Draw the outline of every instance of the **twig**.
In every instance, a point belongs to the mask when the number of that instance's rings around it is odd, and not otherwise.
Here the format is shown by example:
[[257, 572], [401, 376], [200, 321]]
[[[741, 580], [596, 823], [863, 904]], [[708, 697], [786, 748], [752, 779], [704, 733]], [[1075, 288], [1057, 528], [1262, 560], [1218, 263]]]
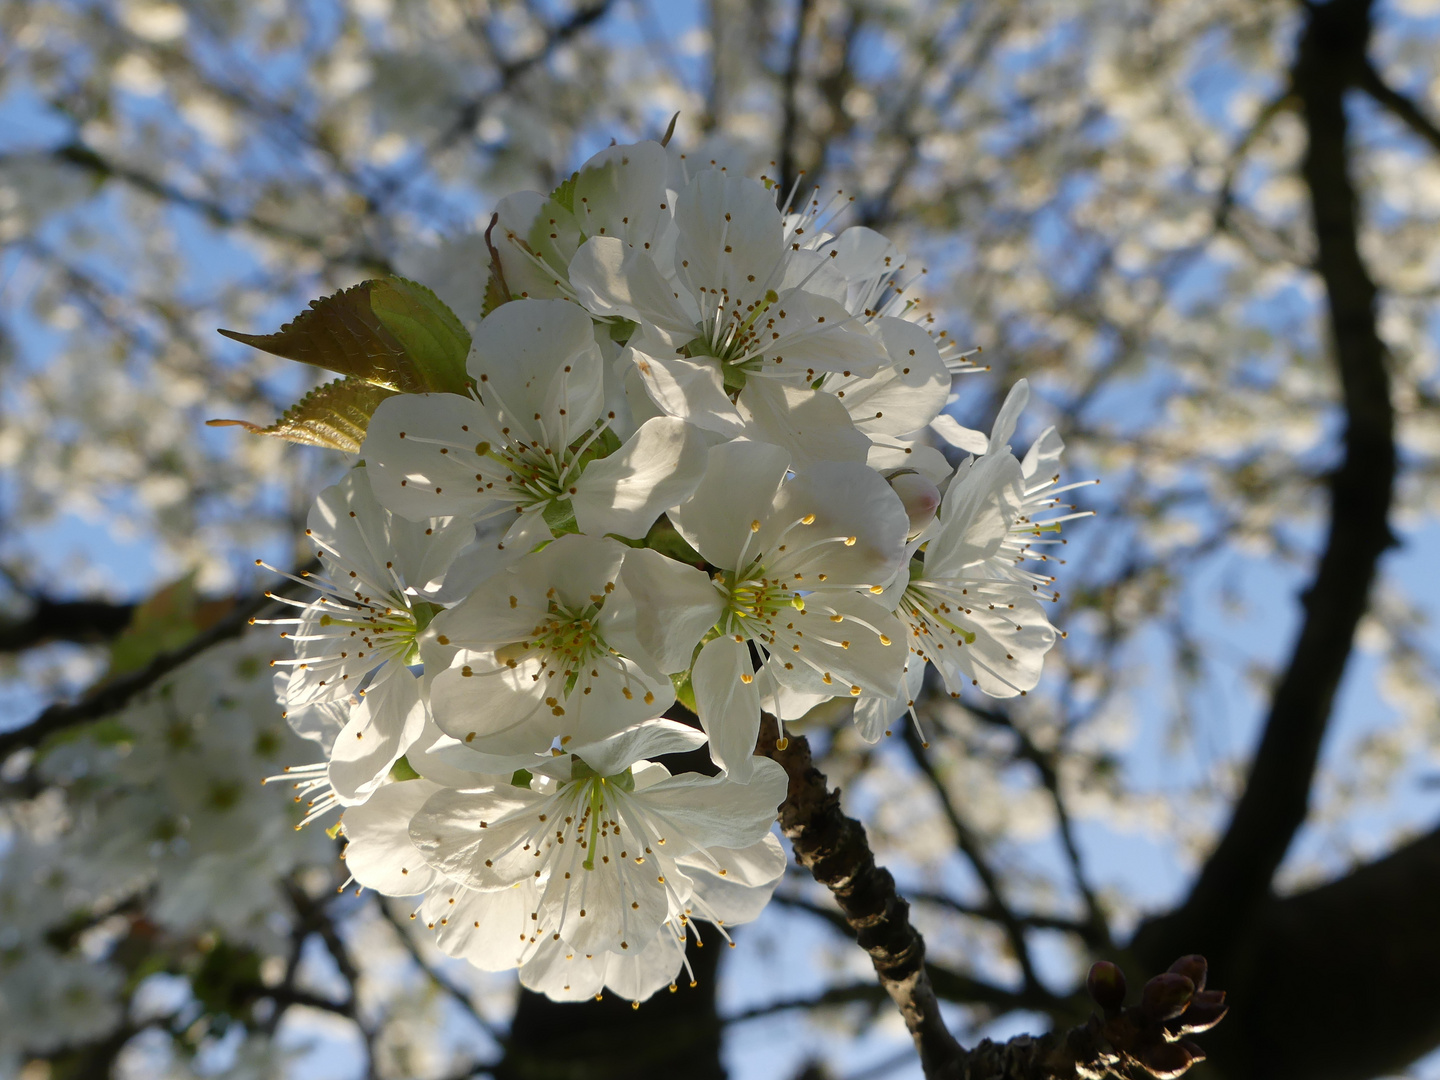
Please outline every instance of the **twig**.
[[[793, 736], [781, 749], [775, 719], [765, 716], [756, 751], [783, 765], [789, 779], [787, 798], [779, 809], [780, 826], [792, 843], [797, 861], [833, 893], [858, 943], [870, 956], [881, 986], [898, 1007], [915, 1044], [927, 1080], [1094, 1080], [1107, 1076], [1179, 1077], [1204, 1056], [1204, 1050], [1180, 1036], [1207, 1030], [1225, 1016], [1224, 994], [1203, 991], [1206, 965], [1202, 957], [1186, 956], [1147, 984], [1139, 1006], [1124, 1007], [1124, 979], [1112, 963], [1097, 964], [1092, 970], [1091, 995], [1104, 1008], [1104, 1018], [1094, 1015], [1085, 1024], [1037, 1038], [1022, 1035], [1004, 1043], [983, 1042], [971, 1052], [961, 1047], [940, 1016], [937, 987], [942, 978], [964, 978], [927, 969], [923, 939], [908, 920], [908, 903], [897, 894], [892, 876], [876, 864], [862, 825], [842, 813], [838, 792], [829, 791], [827, 778], [814, 767], [806, 738]], [[1110, 979], [1094, 983], [1097, 969], [1114, 973]]]
[[477, 1009], [466, 991], [452, 983], [424, 957], [410, 930], [396, 915], [384, 899], [377, 897], [380, 910], [393, 929], [413, 961], [436, 985], [458, 1003], [489, 1038], [499, 1044], [503, 1037], [495, 1028]]
[[789, 778], [789, 792], [780, 809], [780, 826], [793, 845], [796, 859], [834, 894], [861, 947], [870, 955], [882, 987], [896, 1004], [914, 1040], [927, 1077], [949, 1075], [966, 1054], [945, 1025], [925, 967], [924, 939], [909, 923], [907, 902], [897, 894], [892, 876], [874, 862], [862, 825], [842, 813], [838, 793], [828, 790], [826, 778], [812, 763], [807, 739], [792, 737], [784, 750], [777, 747], [778, 726], [768, 715], [762, 725], [758, 750], [783, 765]]
[[831, 1006], [861, 1002], [873, 1005], [885, 1000], [886, 996], [882, 988], [874, 983], [866, 982], [828, 988], [820, 994], [794, 998], [783, 999], [752, 1008], [723, 1019], [723, 1024], [732, 1025], [771, 1016], [780, 1012], [796, 1009], [808, 1010]]
[[798, 89], [806, 28], [813, 0], [797, 0], [794, 31], [788, 48], [782, 88], [783, 118], [779, 140], [779, 152], [777, 190], [782, 198], [788, 194], [797, 177], [794, 145], [799, 119]]
[[1027, 733], [1016, 725], [1007, 714], [997, 709], [982, 709], [966, 705], [966, 710], [983, 722], [1009, 731], [1016, 739], [1019, 756], [1034, 767], [1049, 795], [1056, 814], [1058, 830], [1071, 870], [1072, 881], [1085, 906], [1087, 919], [1083, 925], [1073, 924], [1071, 928], [1091, 947], [1098, 950], [1109, 949], [1113, 944], [1107, 919], [1085, 872], [1083, 861], [1074, 833], [1073, 824], [1061, 792], [1058, 772], [1055, 766], [1056, 755], [1037, 746]]
[[0, 623], [0, 652], [18, 652], [56, 641], [96, 644], [110, 641], [128, 625], [136, 607], [132, 604], [92, 600], [57, 600], [46, 596], [32, 597], [32, 608], [26, 617]]
[[35, 746], [47, 738], [71, 727], [99, 719], [123, 708], [136, 696], [185, 663], [214, 645], [242, 634], [252, 618], [265, 610], [272, 602], [268, 597], [260, 596], [236, 606], [229, 614], [179, 648], [160, 654], [139, 671], [105, 682], [76, 702], [52, 704], [30, 723], [18, 728], [0, 733], [0, 762], [18, 749]]
[[1440, 153], [1440, 127], [1423, 113], [1416, 103], [1387, 84], [1379, 73], [1367, 59], [1360, 73], [1359, 86], [1380, 105], [1389, 111], [1404, 123], [1414, 132], [1430, 144], [1433, 149]]
[[960, 815], [913, 725], [905, 725], [904, 740], [916, 765], [929, 781], [941, 805], [942, 812], [955, 835], [957, 845], [970, 863], [985, 889], [989, 903], [997, 912], [997, 920], [1004, 929], [1021, 970], [1026, 992], [1044, 991], [1034, 969], [1023, 927], [1004, 899], [998, 875], [989, 862], [977, 838]]

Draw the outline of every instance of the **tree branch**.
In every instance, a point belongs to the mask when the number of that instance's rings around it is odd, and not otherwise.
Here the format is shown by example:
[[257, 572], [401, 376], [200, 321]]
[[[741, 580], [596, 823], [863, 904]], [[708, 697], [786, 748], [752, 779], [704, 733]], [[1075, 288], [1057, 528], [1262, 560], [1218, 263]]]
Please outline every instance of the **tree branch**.
[[[479, 1012], [467, 992], [454, 984], [427, 961], [410, 931], [403, 921], [399, 919], [384, 898], [376, 897], [377, 902], [384, 917], [399, 938], [402, 945], [415, 963], [426, 976], [455, 1001], [487, 1036], [498, 1044], [502, 1037], [492, 1024]], [[477, 1064], [473, 1068], [482, 1068], [483, 1064]]]
[[1435, 925], [1435, 897], [1440, 894], [1440, 828], [1333, 882], [1267, 904], [1246, 943], [1244, 971], [1236, 973], [1248, 981], [1232, 1022], [1216, 1033], [1216, 1057], [1236, 1065], [1226, 1074], [1240, 1080], [1356, 1080], [1402, 1073], [1407, 1065], [1440, 1043], [1440, 938]]
[[1433, 149], [1440, 153], [1440, 128], [1409, 98], [1389, 86], [1367, 58], [1360, 73], [1359, 87], [1378, 103], [1408, 126], [1412, 131], [1430, 144]]
[[1227, 955], [1246, 922], [1265, 900], [1275, 873], [1307, 813], [1310, 790], [1333, 702], [1382, 554], [1393, 542], [1387, 520], [1396, 468], [1386, 350], [1376, 328], [1377, 289], [1358, 252], [1357, 197], [1349, 176], [1344, 96], [1351, 76], [1365, 66], [1371, 0], [1337, 0], [1311, 7], [1291, 77], [1310, 135], [1301, 170], [1309, 192], [1318, 243], [1317, 267], [1328, 293], [1330, 324], [1345, 410], [1344, 460], [1331, 478], [1331, 519], [1326, 545], [1313, 581], [1303, 600], [1306, 615], [1287, 667], [1275, 691], [1264, 731], [1230, 824], [1181, 909], [1143, 928], [1135, 943], [1140, 955], [1149, 960], [1173, 952], [1179, 939], [1197, 945], [1211, 955]]
[[904, 741], [916, 765], [928, 780], [940, 803], [945, 817], [955, 835], [957, 845], [971, 864], [986, 890], [989, 905], [997, 912], [997, 920], [1004, 929], [1021, 971], [1027, 994], [1038, 995], [1044, 989], [1035, 972], [1023, 926], [1005, 901], [998, 876], [981, 847], [979, 840], [961, 817], [913, 725], [904, 725]]
[[779, 138], [779, 153], [777, 185], [781, 198], [785, 197], [798, 177], [795, 142], [799, 121], [798, 91], [806, 28], [813, 0], [797, 0], [794, 32], [790, 41], [782, 81], [783, 118]]
[[1058, 830], [1071, 870], [1072, 881], [1085, 907], [1087, 922], [1064, 927], [1080, 935], [1087, 944], [1098, 950], [1108, 949], [1113, 944], [1107, 918], [1087, 877], [1070, 815], [1061, 791], [1055, 753], [1041, 750], [1024, 730], [1015, 725], [1008, 715], [997, 709], [983, 709], [966, 706], [966, 710], [982, 721], [1009, 731], [1016, 738], [1018, 756], [1033, 765], [1050, 797], [1056, 815]]
[[102, 683], [77, 701], [69, 703], [58, 702], [49, 706], [31, 723], [0, 733], [0, 763], [18, 749], [36, 746], [45, 739], [71, 727], [99, 719], [124, 707], [136, 696], [182, 665], [220, 642], [240, 636], [256, 617], [272, 604], [272, 593], [268, 592], [236, 604], [229, 613], [181, 647], [160, 654], [140, 670]]
[[[1147, 984], [1138, 1006], [1124, 1007], [1124, 980], [1112, 963], [1092, 968], [1091, 995], [1106, 1013], [1080, 1026], [1036, 1038], [1021, 1036], [999, 1045], [985, 1040], [971, 1052], [959, 1045], [940, 1014], [936, 987], [942, 976], [926, 969], [923, 938], [908, 920], [908, 903], [897, 894], [892, 876], [875, 862], [862, 825], [842, 813], [838, 792], [829, 791], [827, 778], [814, 767], [806, 738], [794, 737], [781, 746], [774, 718], [765, 716], [756, 750], [783, 765], [790, 780], [786, 799], [779, 811], [781, 828], [792, 843], [797, 861], [831, 890], [859, 944], [870, 956], [882, 988], [897, 1005], [916, 1045], [927, 1080], [1093, 1080], [1100, 1077], [1133, 1075], [1136, 1069], [1151, 1077], [1179, 1077], [1205, 1053], [1182, 1036], [1209, 1029], [1225, 1015], [1224, 994], [1204, 991], [1205, 961], [1197, 956], [1187, 956]], [[1097, 983], [1092, 971], [1104, 969], [1114, 975]]]
[[791, 738], [782, 750], [777, 742], [778, 726], [768, 715], [762, 725], [758, 751], [783, 765], [790, 780], [787, 799], [780, 809], [780, 826], [793, 845], [796, 860], [832, 891], [860, 945], [870, 956], [881, 984], [899, 1009], [915, 1043], [926, 1077], [955, 1076], [966, 1055], [940, 1016], [938, 1000], [925, 969], [923, 937], [909, 923], [907, 902], [897, 894], [890, 872], [876, 865], [862, 825], [841, 812], [838, 792], [829, 791], [826, 777], [813, 766], [807, 739]]
[[135, 604], [88, 600], [64, 601], [42, 596], [33, 599], [29, 615], [0, 623], [0, 652], [9, 653], [18, 652], [59, 641], [87, 644], [100, 644], [110, 641], [128, 625], [135, 608]]

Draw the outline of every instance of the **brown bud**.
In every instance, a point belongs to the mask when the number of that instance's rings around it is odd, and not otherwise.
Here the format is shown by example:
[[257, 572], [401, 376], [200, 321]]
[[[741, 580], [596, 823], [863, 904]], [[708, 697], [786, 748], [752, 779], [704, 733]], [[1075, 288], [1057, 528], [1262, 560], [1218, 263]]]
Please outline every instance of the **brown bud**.
[[1200, 991], [1193, 996], [1188, 1007], [1182, 1015], [1166, 1024], [1167, 1030], [1177, 1034], [1194, 1034], [1208, 1031], [1221, 1021], [1228, 1012], [1224, 991]]
[[1147, 1048], [1140, 1057], [1141, 1064], [1150, 1076], [1160, 1080], [1172, 1080], [1184, 1075], [1196, 1060], [1203, 1059], [1203, 1053], [1198, 1056], [1192, 1054], [1188, 1046], [1181, 1043], [1161, 1043]]
[[1097, 961], [1091, 968], [1087, 977], [1087, 990], [1092, 999], [1103, 1009], [1107, 1016], [1116, 1014], [1123, 1008], [1126, 992], [1126, 980], [1120, 968], [1110, 961]]
[[1184, 975], [1189, 978], [1195, 986], [1196, 991], [1203, 991], [1205, 987], [1208, 966], [1205, 958], [1197, 953], [1181, 957], [1169, 967], [1168, 972]]
[[1185, 1011], [1195, 990], [1194, 983], [1184, 975], [1168, 972], [1156, 976], [1147, 981], [1142, 992], [1141, 1009], [1153, 1021], [1166, 1021], [1179, 1016]]

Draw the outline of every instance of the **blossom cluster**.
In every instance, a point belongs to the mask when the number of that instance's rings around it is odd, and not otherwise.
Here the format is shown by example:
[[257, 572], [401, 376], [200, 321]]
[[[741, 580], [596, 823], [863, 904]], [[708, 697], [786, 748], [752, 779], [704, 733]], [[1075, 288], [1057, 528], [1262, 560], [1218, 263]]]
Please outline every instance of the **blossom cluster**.
[[[472, 328], [466, 393], [396, 393], [374, 409], [355, 469], [316, 500], [306, 531], [322, 569], [303, 578], [321, 591], [284, 622], [295, 650], [279, 682], [291, 724], [326, 748], [325, 760], [289, 771], [313, 816], [342, 805], [347, 867], [357, 883], [391, 896], [424, 896], [417, 911], [444, 950], [487, 970], [519, 969], [523, 984], [562, 1001], [613, 991], [638, 1002], [678, 978], [694, 919], [725, 928], [757, 916], [786, 865], [772, 825], [787, 788], [783, 768], [755, 752], [763, 712], [785, 725], [832, 698], [852, 701], [860, 736], [874, 742], [913, 707], [928, 663], [954, 695], [967, 685], [1000, 697], [1032, 689], [1056, 635], [1043, 606], [1054, 597], [1048, 545], [1059, 542], [1058, 436], [1047, 430], [1021, 460], [1008, 445], [1029, 390], [1012, 389], [988, 438], [945, 414], [954, 374], [970, 365], [913, 300], [903, 255], [882, 235], [861, 226], [833, 232], [818, 196], [798, 211], [770, 183], [695, 164], [656, 142], [608, 147], [553, 194], [521, 193], [501, 201], [491, 230], [489, 308]], [[675, 757], [704, 747], [714, 772], [682, 771]], [[936, 437], [970, 453], [956, 470], [933, 444]]]

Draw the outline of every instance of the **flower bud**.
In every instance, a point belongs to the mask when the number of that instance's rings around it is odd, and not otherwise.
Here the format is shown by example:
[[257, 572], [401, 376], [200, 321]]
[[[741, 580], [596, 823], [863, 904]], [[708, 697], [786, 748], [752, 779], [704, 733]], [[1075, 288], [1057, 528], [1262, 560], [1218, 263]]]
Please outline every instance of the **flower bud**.
[[899, 495], [910, 522], [909, 536], [913, 538], [933, 520], [940, 502], [940, 492], [933, 482], [914, 470], [900, 470], [888, 477], [888, 481], [893, 490]]
[[1198, 991], [1192, 998], [1188, 1007], [1181, 1016], [1167, 1023], [1167, 1030], [1180, 1034], [1197, 1034], [1210, 1030], [1224, 1018], [1229, 1008], [1223, 991]]
[[1195, 991], [1194, 983], [1187, 977], [1170, 971], [1156, 976], [1147, 981], [1142, 992], [1141, 1009], [1154, 1021], [1169, 1020], [1181, 1015], [1187, 1007]]
[[1099, 961], [1092, 966], [1087, 977], [1087, 990], [1092, 999], [1109, 1015], [1117, 1013], [1123, 1008], [1126, 991], [1126, 980], [1120, 968], [1110, 961]]
[[1205, 989], [1208, 964], [1205, 958], [1198, 954], [1191, 954], [1182, 957], [1170, 965], [1167, 971], [1188, 977], [1194, 985], [1197, 992]]
[[1173, 1080], [1185, 1074], [1192, 1065], [1206, 1056], [1192, 1043], [1163, 1043], [1149, 1048], [1140, 1055], [1141, 1063], [1150, 1076], [1160, 1080]]

